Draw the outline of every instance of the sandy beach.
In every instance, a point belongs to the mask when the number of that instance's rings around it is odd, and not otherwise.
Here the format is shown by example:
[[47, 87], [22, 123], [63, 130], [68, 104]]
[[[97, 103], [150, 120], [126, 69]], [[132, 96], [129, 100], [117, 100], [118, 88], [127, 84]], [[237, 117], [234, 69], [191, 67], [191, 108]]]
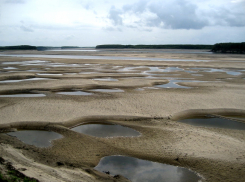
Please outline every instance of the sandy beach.
[[[195, 126], [178, 122], [179, 119], [198, 115], [245, 116], [245, 55], [231, 54], [214, 54], [200, 50], [125, 50], [75, 51], [10, 51], [0, 52], [0, 155], [5, 161], [0, 166], [1, 171], [5, 170], [4, 164], [10, 162], [18, 170], [27, 176], [43, 181], [129, 181], [122, 176], [115, 177], [95, 170], [94, 168], [103, 156], [122, 155], [188, 168], [195, 172], [205, 181], [240, 181], [245, 178], [245, 131], [243, 130]], [[118, 124], [132, 128], [141, 133], [139, 137], [123, 137], [101, 138], [75, 132], [69, 129], [84, 123], [94, 123], [92, 122]], [[63, 135], [63, 138], [52, 141], [52, 147], [41, 148], [26, 144], [5, 133], [17, 129], [25, 129], [53, 131]], [[71, 95], [75, 91], [89, 93], [89, 95]], [[176, 88], [164, 88], [165, 84], [175, 83]], [[16, 94], [30, 94], [30, 96], [22, 97], [10, 97]], [[105, 92], [97, 89], [112, 89], [117, 91]], [[28, 57], [16, 57], [12, 55], [28, 55]], [[87, 58], [90, 56], [97, 56], [97, 58]], [[58, 92], [69, 92], [69, 94], [63, 94]], [[65, 58], [54, 58], [58, 55]], [[160, 60], [150, 60], [152, 57]], [[89, 56], [84, 58], [78, 56]], [[240, 122], [244, 122], [241, 118]]]

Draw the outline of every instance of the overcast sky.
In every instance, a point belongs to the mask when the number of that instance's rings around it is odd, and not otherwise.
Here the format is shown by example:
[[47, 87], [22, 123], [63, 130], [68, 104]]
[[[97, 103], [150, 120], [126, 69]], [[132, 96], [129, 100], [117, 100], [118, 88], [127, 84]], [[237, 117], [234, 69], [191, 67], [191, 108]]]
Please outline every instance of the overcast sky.
[[99, 44], [212, 44], [222, 42], [245, 42], [245, 0], [144, 0], [0, 0], [0, 46], [16, 45], [55, 46], [75, 45], [73, 46], [95, 46]]

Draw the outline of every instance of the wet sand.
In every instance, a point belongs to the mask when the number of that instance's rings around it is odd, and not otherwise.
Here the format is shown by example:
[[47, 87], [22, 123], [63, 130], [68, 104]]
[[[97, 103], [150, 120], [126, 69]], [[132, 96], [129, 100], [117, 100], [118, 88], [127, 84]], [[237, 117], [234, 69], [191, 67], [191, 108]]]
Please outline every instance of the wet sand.
[[[106, 50], [93, 52], [39, 51], [9, 51], [1, 53], [8, 54], [35, 54], [103, 56], [138, 57], [195, 60], [206, 60], [197, 62], [193, 61], [151, 61], [129, 60], [83, 59], [0, 57], [0, 81], [13, 80], [23, 80], [15, 83], [0, 83], [0, 95], [19, 94], [45, 94], [45, 97], [0, 97], [0, 130], [5, 131], [16, 129], [40, 129], [51, 130], [61, 134], [64, 138], [52, 141], [53, 147], [45, 148], [39, 148], [25, 144], [5, 134], [0, 134], [0, 144], [1, 157], [10, 162], [18, 169], [25, 168], [24, 174], [42, 181], [127, 181], [121, 176], [117, 179], [93, 169], [102, 157], [112, 155], [125, 155], [139, 158], [188, 168], [196, 172], [203, 177], [203, 181], [239, 181], [245, 177], [245, 157], [244, 153], [245, 143], [245, 131], [216, 128], [199, 127], [177, 122], [179, 118], [197, 114], [245, 114], [245, 55], [227, 54], [216, 54], [192, 53], [163, 53], [159, 52]], [[96, 122], [109, 122], [130, 127], [140, 132], [142, 136], [134, 137], [99, 138], [73, 132], [69, 128], [84, 122]], [[195, 82], [182, 82], [178, 84], [189, 88], [158, 88], [154, 86], [168, 83], [170, 78], [178, 80], [182, 79], [195, 80]], [[55, 94], [59, 92], [69, 92], [71, 91], [81, 91], [92, 93], [91, 95], [69, 95]], [[41, 64], [36, 63], [22, 64], [7, 64], [13, 62], [21, 62], [34, 60], [48, 61]], [[96, 92], [92, 89], [120, 89], [125, 92]], [[96, 78], [109, 78], [118, 79], [117, 81], [96, 80]], [[202, 68], [210, 68], [220, 69], [211, 73]], [[24, 80], [31, 78], [49, 78], [49, 80]], [[179, 68], [163, 72], [163, 70], [169, 67]], [[150, 71], [149, 67], [159, 68], [156, 71]], [[228, 74], [228, 71], [234, 71], [236, 75]]]

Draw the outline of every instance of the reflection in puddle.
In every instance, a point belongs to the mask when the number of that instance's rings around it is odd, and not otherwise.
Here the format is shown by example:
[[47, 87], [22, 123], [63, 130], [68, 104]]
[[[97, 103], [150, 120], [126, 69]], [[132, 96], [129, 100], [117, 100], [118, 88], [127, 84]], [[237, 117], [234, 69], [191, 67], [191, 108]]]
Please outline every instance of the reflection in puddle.
[[235, 121], [223, 118], [213, 117], [196, 117], [198, 118], [194, 118], [179, 120], [179, 122], [181, 122], [197, 126], [213, 127], [220, 128], [232, 129], [245, 130], [245, 124]]
[[24, 131], [11, 132], [7, 133], [8, 135], [17, 137], [18, 139], [27, 144], [32, 145], [39, 147], [47, 147], [51, 146], [51, 141], [57, 139], [62, 138], [62, 135], [59, 134], [51, 131], [32, 130], [31, 130], [22, 130]]
[[118, 81], [118, 79], [114, 79], [109, 77], [110, 78], [96, 78], [92, 80], [101, 81]]
[[127, 137], [138, 136], [141, 134], [135, 130], [131, 128], [125, 127], [120, 125], [96, 124], [87, 124], [85, 125], [81, 125], [74, 128], [72, 128], [72, 130], [77, 132], [93, 136], [98, 137], [120, 137], [118, 136]]
[[12, 69], [18, 69], [14, 67], [4, 67], [6, 68], [2, 68], [7, 70]]
[[48, 73], [39, 73], [36, 75], [43, 76], [62, 76], [64, 74], [60, 74]]
[[241, 72], [233, 71], [231, 71], [224, 69], [208, 68], [189, 68], [192, 69], [198, 70], [197, 69], [200, 71], [209, 72], [225, 72], [225, 73], [230, 75], [237, 76], [243, 74]]
[[125, 177], [134, 182], [150, 181], [159, 182], [197, 182], [202, 179], [201, 178], [193, 172], [185, 168], [178, 167], [149, 161], [139, 159], [131, 157], [121, 156], [109, 156], [101, 159], [99, 163], [95, 168], [97, 170], [102, 172], [105, 171], [109, 171], [111, 175], [117, 175], [119, 174]]
[[72, 91], [68, 92], [58, 92], [55, 94], [68, 95], [92, 95], [92, 93], [85, 92], [81, 91]]
[[149, 76], [151, 72], [170, 72], [183, 71], [183, 69], [178, 67], [168, 67], [163, 69], [158, 67], [145, 67], [149, 69], [149, 70], [143, 72], [143, 74], [148, 74]]
[[229, 71], [225, 72], [230, 75], [237, 76], [243, 74], [241, 72]]
[[204, 76], [201, 74], [191, 74], [194, 76]]
[[23, 61], [9, 62], [4, 62], [1, 64], [8, 65], [31, 65], [29, 64], [33, 65], [31, 64], [39, 65], [43, 63], [48, 63], [49, 61], [34, 60], [30, 61]]
[[52, 80], [54, 79], [44, 78], [29, 78], [29, 79], [15, 80], [6, 80], [0, 81], [0, 83], [13, 83], [25, 81], [31, 81], [46, 80]]
[[0, 95], [0, 97], [44, 97], [47, 95], [43, 94], [13, 94], [9, 95]]
[[169, 83], [161, 85], [157, 85], [156, 87], [161, 88], [183, 88], [187, 89], [188, 88], [192, 88], [190, 87], [182, 86], [175, 83], [180, 82], [185, 82], [188, 80], [169, 80]]
[[93, 89], [90, 91], [99, 92], [124, 92], [124, 90], [118, 89]]

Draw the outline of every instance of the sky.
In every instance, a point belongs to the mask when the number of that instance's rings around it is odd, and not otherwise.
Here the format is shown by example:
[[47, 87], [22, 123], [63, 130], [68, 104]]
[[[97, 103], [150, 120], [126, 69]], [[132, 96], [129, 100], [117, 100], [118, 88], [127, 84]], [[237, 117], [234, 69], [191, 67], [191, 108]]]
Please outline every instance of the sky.
[[212, 44], [224, 42], [245, 42], [245, 0], [143, 0], [0, 0], [0, 46], [19, 45], [50, 46], [94, 46], [102, 44], [184, 44]]

